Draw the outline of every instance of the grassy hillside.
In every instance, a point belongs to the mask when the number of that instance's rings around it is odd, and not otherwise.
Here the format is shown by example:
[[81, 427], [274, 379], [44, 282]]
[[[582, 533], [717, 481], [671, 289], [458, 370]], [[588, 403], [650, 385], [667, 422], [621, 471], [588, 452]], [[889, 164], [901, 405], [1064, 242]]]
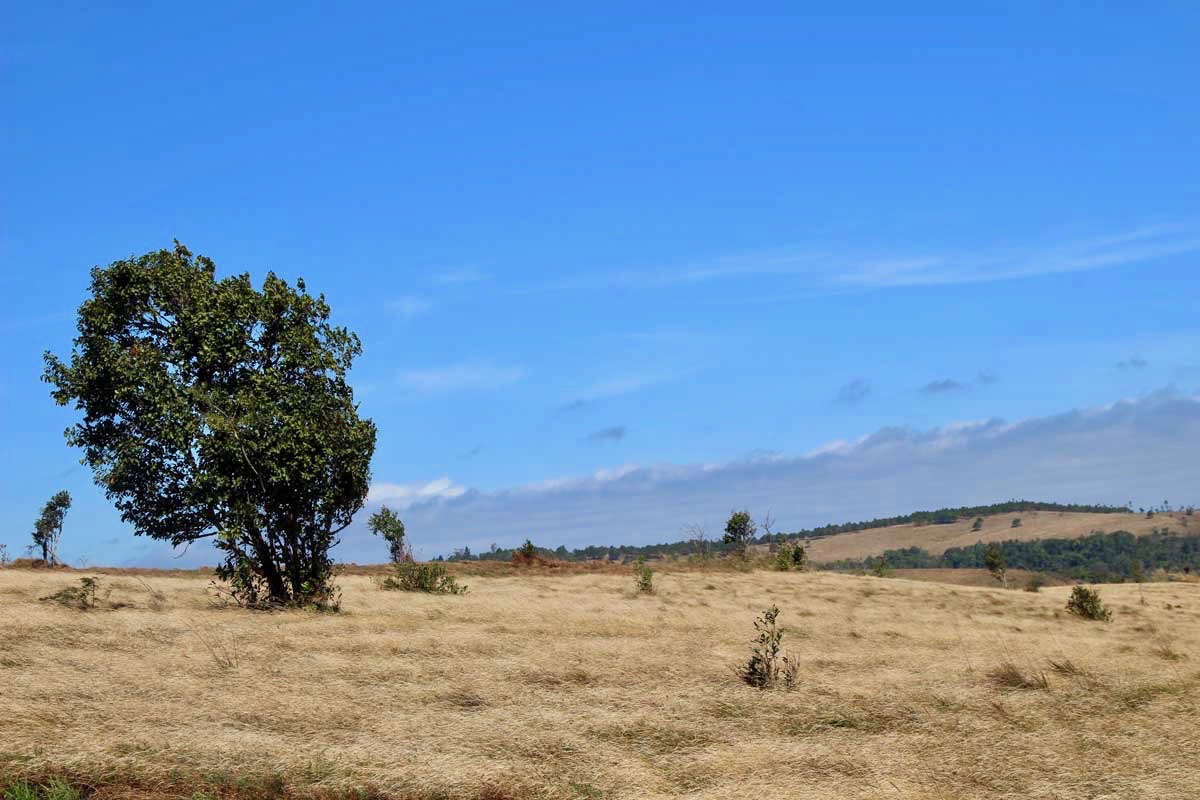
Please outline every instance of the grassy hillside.
[[[1200, 747], [1200, 584], [1177, 582], [1135, 586], [1100, 587], [1116, 618], [1110, 623], [1088, 622], [1063, 613], [1067, 586], [1033, 593], [820, 573], [682, 571], [656, 575], [657, 595], [637, 595], [630, 575], [587, 571], [469, 577], [470, 594], [451, 597], [382, 592], [365, 576], [343, 577], [344, 609], [341, 614], [257, 613], [212, 606], [205, 576], [102, 575], [116, 609], [81, 611], [37, 599], [77, 583], [78, 573], [0, 569], [0, 779], [65, 777], [95, 788], [97, 798], [200, 797], [347, 797], [357, 788], [396, 798], [794, 798], [1195, 797]], [[733, 671], [746, 660], [754, 616], [773, 602], [783, 610], [784, 646], [801, 661], [801, 681], [796, 691], [759, 691], [740, 683]]]
[[[1200, 516], [1188, 516], [1183, 513], [1157, 513], [1151, 518], [1135, 513], [1096, 513], [1028, 511], [1018, 513], [986, 516], [981, 531], [972, 531], [973, 518], [966, 518], [950, 524], [914, 525], [908, 524], [844, 533], [812, 540], [809, 549], [810, 558], [818, 562], [864, 558], [879, 555], [886, 551], [916, 546], [936, 555], [951, 547], [969, 546], [978, 541], [988, 542], [1010, 540], [1026, 541], [1050, 538], [1079, 538], [1097, 530], [1108, 532], [1124, 530], [1137, 535], [1148, 534], [1156, 528], [1181, 532], [1200, 533]], [[1011, 521], [1018, 517], [1023, 521], [1020, 528], [1012, 528]]]

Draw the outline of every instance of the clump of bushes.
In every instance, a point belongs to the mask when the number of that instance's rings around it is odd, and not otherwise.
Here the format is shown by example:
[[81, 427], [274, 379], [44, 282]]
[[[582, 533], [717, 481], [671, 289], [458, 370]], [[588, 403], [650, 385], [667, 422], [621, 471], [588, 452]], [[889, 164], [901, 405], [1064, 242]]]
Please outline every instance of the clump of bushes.
[[803, 545], [799, 543], [782, 542], [778, 545], [774, 565], [778, 571], [803, 570], [807, 568], [807, 554]]
[[41, 601], [56, 602], [64, 606], [77, 608], [81, 610], [92, 610], [98, 608], [101, 602], [106, 601], [110, 593], [109, 591], [104, 592], [103, 597], [99, 595], [100, 579], [92, 577], [85, 577], [80, 579], [80, 587], [68, 587], [56, 593], [40, 598]]
[[777, 618], [780, 612], [777, 606], [771, 605], [754, 623], [757, 634], [752, 644], [750, 657], [744, 667], [737, 672], [743, 682], [755, 688], [765, 690], [781, 686], [788, 690], [794, 689], [798, 682], [799, 672], [799, 662], [782, 651], [783, 630], [777, 625]]
[[537, 548], [530, 539], [526, 539], [524, 543], [514, 551], [511, 560], [513, 565], [518, 566], [541, 566], [553, 563], [547, 559], [542, 557], [538, 552]]
[[639, 556], [635, 563], [635, 586], [640, 593], [652, 594], [656, 591], [653, 582], [653, 571], [650, 567], [646, 565], [644, 556]]
[[1089, 620], [1106, 621], [1111, 620], [1112, 615], [1110, 610], [1104, 607], [1101, 601], [1099, 592], [1084, 586], [1077, 585], [1073, 589], [1066, 606], [1068, 612]]
[[382, 580], [381, 587], [386, 590], [415, 591], [437, 594], [466, 594], [468, 586], [460, 584], [448, 572], [445, 566], [436, 562], [422, 563], [409, 561], [396, 564], [393, 575]]

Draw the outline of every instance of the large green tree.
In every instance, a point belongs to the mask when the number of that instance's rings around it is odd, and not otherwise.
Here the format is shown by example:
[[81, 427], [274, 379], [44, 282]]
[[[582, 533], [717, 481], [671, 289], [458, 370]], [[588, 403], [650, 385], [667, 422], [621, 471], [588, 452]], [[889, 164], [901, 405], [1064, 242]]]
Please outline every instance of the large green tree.
[[362, 346], [356, 334], [329, 323], [330, 309], [323, 296], [313, 297], [299, 278], [294, 288], [271, 272], [257, 291], [246, 274], [217, 279], [213, 261], [176, 246], [92, 269], [91, 297], [78, 308], [78, 332], [69, 364], [47, 352], [45, 375], [60, 406], [74, 402], [83, 418], [65, 432], [69, 443], [81, 447], [97, 481], [137, 533], [183, 546], [207, 538], [225, 555], [218, 572], [245, 604], [329, 602], [333, 567], [328, 552], [365, 500], [376, 433], [373, 422], [360, 418], [346, 374]]
[[732, 512], [730, 517], [726, 524], [723, 542], [733, 546], [734, 550], [743, 558], [747, 557], [749, 545], [757, 531], [757, 527], [746, 509]]

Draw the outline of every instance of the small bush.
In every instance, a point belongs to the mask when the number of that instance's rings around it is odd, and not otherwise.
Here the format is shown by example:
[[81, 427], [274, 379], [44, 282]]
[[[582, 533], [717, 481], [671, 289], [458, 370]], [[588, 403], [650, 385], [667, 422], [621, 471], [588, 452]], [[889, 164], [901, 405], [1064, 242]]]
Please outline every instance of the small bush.
[[807, 566], [807, 554], [803, 544], [782, 542], [778, 547], [773, 565], [779, 571], [799, 570], [803, 571]]
[[1022, 522], [1020, 518], [1014, 518], [1011, 522], [1011, 528], [1018, 528], [1022, 526]]
[[80, 587], [69, 587], [51, 595], [40, 598], [40, 600], [56, 602], [65, 606], [78, 608], [82, 610], [92, 610], [98, 608], [100, 603], [106, 601], [110, 592], [106, 591], [102, 597], [99, 596], [100, 579], [92, 577], [85, 577], [80, 579]]
[[1112, 618], [1111, 611], [1105, 608], [1102, 603], [1098, 592], [1087, 587], [1078, 585], [1074, 587], [1066, 606], [1068, 612], [1089, 620], [1108, 621]]
[[773, 605], [762, 614], [753, 624], [758, 634], [752, 644], [751, 655], [745, 666], [740, 669], [738, 673], [743, 682], [755, 688], [764, 690], [779, 686], [789, 690], [795, 688], [799, 679], [799, 662], [792, 657], [783, 653], [781, 645], [783, 630], [777, 626], [777, 618], [780, 612], [779, 608]]
[[1046, 583], [1045, 578], [1041, 575], [1037, 573], [1030, 575], [1023, 589], [1028, 592], [1039, 592], [1040, 590]]
[[886, 578], [892, 576], [892, 570], [886, 559], [886, 558], [881, 557], [875, 561], [871, 567], [871, 572], [875, 577]]
[[646, 565], [644, 556], [638, 556], [635, 567], [635, 584], [638, 591], [642, 593], [652, 594], [656, 591], [653, 585], [653, 570]]
[[459, 583], [448, 572], [444, 565], [437, 563], [402, 562], [396, 565], [394, 574], [384, 579], [381, 585], [384, 590], [415, 591], [438, 594], [466, 594], [468, 587]]

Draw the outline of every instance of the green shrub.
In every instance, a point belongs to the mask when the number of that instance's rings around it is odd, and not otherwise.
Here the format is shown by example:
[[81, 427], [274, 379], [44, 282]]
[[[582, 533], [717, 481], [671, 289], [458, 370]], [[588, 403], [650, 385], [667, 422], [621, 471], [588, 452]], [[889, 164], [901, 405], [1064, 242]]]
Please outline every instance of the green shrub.
[[779, 544], [773, 564], [774, 568], [780, 571], [803, 570], [807, 568], [807, 553], [802, 544], [784, 542]]
[[1066, 606], [1068, 612], [1090, 620], [1109, 621], [1112, 616], [1111, 611], [1105, 608], [1102, 603], [1098, 591], [1078, 585], [1074, 587]]
[[384, 590], [416, 591], [439, 594], [466, 594], [468, 587], [459, 583], [448, 572], [443, 564], [435, 563], [403, 562], [395, 565], [394, 574], [384, 579], [381, 585]]
[[1011, 522], [1011, 528], [1018, 528], [1022, 526], [1022, 522], [1020, 518], [1014, 518]]
[[757, 634], [751, 646], [751, 655], [745, 666], [740, 669], [738, 673], [743, 682], [755, 688], [764, 690], [779, 686], [790, 690], [797, 685], [799, 674], [799, 662], [790, 656], [783, 653], [781, 645], [783, 630], [777, 626], [777, 618], [780, 612], [779, 608], [773, 605], [762, 614], [754, 623]]
[[653, 570], [646, 565], [644, 556], [639, 555], [635, 563], [635, 582], [637, 590], [642, 593], [652, 594], [656, 591], [653, 585]]
[[886, 558], [882, 557], [876, 560], [875, 560], [871, 567], [871, 571], [874, 576], [882, 578], [886, 578], [892, 576], [892, 570]]
[[1028, 592], [1039, 592], [1046, 582], [1044, 577], [1041, 575], [1037, 573], [1030, 575], [1023, 589]]
[[983, 521], [982, 517], [977, 517], [973, 522], [971, 530], [974, 531], [978, 531], [982, 529], [983, 525]]

